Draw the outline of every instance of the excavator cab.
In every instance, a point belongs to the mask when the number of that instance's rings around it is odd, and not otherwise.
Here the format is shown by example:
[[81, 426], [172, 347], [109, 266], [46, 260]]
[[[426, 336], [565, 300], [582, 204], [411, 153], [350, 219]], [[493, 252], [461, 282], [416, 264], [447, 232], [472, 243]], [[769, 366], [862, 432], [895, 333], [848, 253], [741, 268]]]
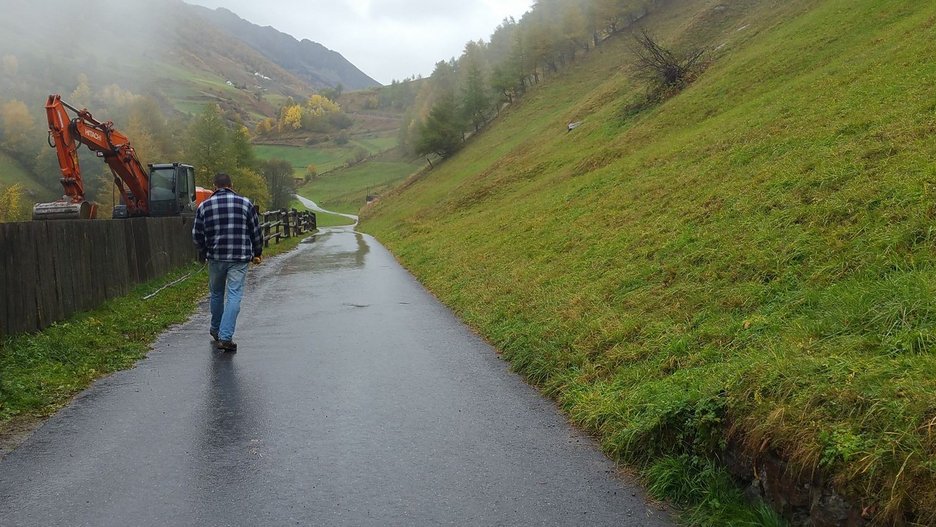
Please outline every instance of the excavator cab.
[[[195, 172], [193, 166], [177, 163], [170, 164], [148, 164], [149, 170], [149, 216], [154, 217], [177, 216], [181, 214], [193, 214], [196, 206]], [[129, 214], [128, 207], [124, 204], [114, 207], [113, 218], [126, 218]]]
[[196, 197], [195, 192], [195, 169], [190, 165], [175, 163], [171, 164], [150, 164], [150, 216], [158, 217], [163, 216], [175, 216], [187, 213], [194, 213]]

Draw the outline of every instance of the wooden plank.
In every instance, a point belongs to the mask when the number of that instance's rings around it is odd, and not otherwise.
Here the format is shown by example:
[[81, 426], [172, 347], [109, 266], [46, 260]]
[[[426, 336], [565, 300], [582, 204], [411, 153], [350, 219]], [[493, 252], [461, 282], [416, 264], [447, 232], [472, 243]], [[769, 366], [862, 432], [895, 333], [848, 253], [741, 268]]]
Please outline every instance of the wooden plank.
[[15, 315], [10, 309], [9, 304], [13, 302], [11, 287], [9, 283], [12, 273], [13, 244], [12, 240], [10, 224], [0, 224], [0, 263], [3, 267], [3, 276], [0, 276], [0, 285], [3, 289], [3, 298], [0, 298], [0, 337], [8, 336], [12, 334], [12, 322], [11, 317]]
[[126, 239], [124, 235], [124, 228], [121, 221], [114, 220], [109, 226], [109, 237], [111, 248], [114, 275], [115, 297], [125, 295], [129, 290], [131, 282], [129, 275], [129, 266], [126, 260]]
[[72, 221], [65, 224], [67, 245], [68, 247], [67, 256], [69, 264], [68, 288], [66, 294], [70, 295], [73, 310], [70, 315], [74, 314], [83, 310], [85, 298], [79, 284], [83, 275], [84, 267], [84, 252], [83, 248], [85, 244], [81, 231], [79, 223]]
[[93, 296], [93, 291], [91, 287], [93, 269], [92, 236], [88, 225], [82, 225], [72, 224], [75, 228], [75, 237], [76, 243], [74, 247], [76, 251], [75, 261], [76, 269], [76, 273], [73, 283], [75, 291], [77, 306], [79, 312], [84, 312], [92, 308], [94, 304]]
[[145, 219], [141, 218], [132, 220], [134, 224], [133, 228], [134, 232], [135, 248], [137, 254], [140, 283], [145, 282], [153, 278], [154, 274], [151, 259], [149, 255], [150, 251], [150, 241], [148, 225]]
[[49, 248], [53, 245], [53, 240], [50, 234], [50, 229], [47, 222], [35, 222], [37, 228], [33, 230], [33, 243], [32, 248], [36, 256], [36, 275], [35, 285], [37, 292], [37, 322], [40, 329], [47, 327], [56, 321], [62, 319], [55, 286], [55, 271]]
[[16, 330], [17, 333], [35, 331], [39, 329], [39, 322], [37, 304], [37, 285], [34, 276], [36, 265], [36, 252], [32, 242], [34, 238], [34, 233], [39, 226], [35, 226], [30, 222], [14, 223], [15, 239], [14, 243], [18, 249], [15, 249], [15, 276], [19, 277], [15, 292], [10, 291], [19, 297], [17, 303], [19, 318]]
[[78, 271], [74, 283], [80, 311], [88, 311], [96, 305], [95, 293], [97, 289], [93, 287], [94, 261], [93, 244], [94, 240], [91, 225], [81, 225], [75, 222], [78, 255], [77, 259]]
[[98, 222], [103, 225], [102, 231], [103, 243], [96, 249], [103, 253], [103, 266], [99, 273], [104, 279], [101, 283], [105, 290], [105, 295], [106, 299], [111, 299], [118, 296], [120, 289], [120, 268], [122, 267], [120, 259], [116, 255], [117, 243], [113, 234], [115, 227], [114, 220], [105, 220]]
[[162, 219], [157, 218], [153, 223], [154, 228], [158, 234], [158, 243], [155, 249], [159, 264], [159, 271], [158, 276], [162, 277], [171, 271], [169, 232], [165, 223]]
[[105, 240], [100, 222], [93, 222], [85, 231], [87, 242], [87, 271], [84, 275], [85, 279], [81, 281], [81, 285], [89, 301], [84, 309], [89, 310], [95, 308], [106, 300], [106, 287], [103, 272], [106, 256]]
[[10, 334], [20, 334], [24, 329], [24, 315], [23, 311], [24, 283], [22, 279], [20, 261], [21, 241], [17, 224], [7, 224], [6, 236], [10, 249], [4, 261], [7, 276], [5, 282], [5, 294], [7, 298], [7, 310], [9, 315], [8, 326]]
[[44, 278], [45, 282], [43, 286], [47, 293], [50, 304], [49, 309], [49, 314], [52, 323], [59, 321], [65, 318], [65, 314], [61, 294], [61, 286], [59, 282], [59, 277], [60, 273], [58, 268], [59, 264], [57, 256], [59, 252], [60, 241], [57, 235], [57, 231], [53, 222], [45, 222], [45, 240], [43, 245], [39, 248], [44, 256], [46, 262], [48, 274]]
[[67, 258], [67, 242], [64, 235], [64, 229], [61, 222], [51, 222], [46, 222], [49, 242], [48, 256], [52, 262], [54, 275], [54, 292], [58, 309], [58, 320], [62, 320], [73, 312], [73, 301], [66, 291], [68, 276], [70, 269], [70, 263]]
[[129, 288], [129, 266], [126, 260], [126, 239], [124, 235], [124, 228], [121, 221], [111, 220], [108, 226], [108, 234], [109, 256], [111, 261], [113, 292], [114, 297], [120, 296], [126, 294]]
[[141, 239], [142, 233], [139, 227], [140, 221], [137, 219], [124, 220], [125, 226], [125, 234], [127, 241], [128, 260], [132, 266], [131, 274], [133, 279], [134, 284], [142, 283], [146, 278], [144, 266], [144, 260], [140, 252], [143, 245], [143, 240]]

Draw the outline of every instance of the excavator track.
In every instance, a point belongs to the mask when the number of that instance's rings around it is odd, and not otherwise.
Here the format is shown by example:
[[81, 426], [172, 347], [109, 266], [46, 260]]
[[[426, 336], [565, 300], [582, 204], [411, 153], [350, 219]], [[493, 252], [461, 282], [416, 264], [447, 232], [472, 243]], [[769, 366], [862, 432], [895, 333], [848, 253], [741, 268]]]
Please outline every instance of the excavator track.
[[55, 202], [39, 203], [34, 206], [33, 211], [33, 220], [54, 220], [77, 219], [95, 219], [97, 207], [90, 202], [86, 201], [75, 203], [67, 201], [57, 201]]

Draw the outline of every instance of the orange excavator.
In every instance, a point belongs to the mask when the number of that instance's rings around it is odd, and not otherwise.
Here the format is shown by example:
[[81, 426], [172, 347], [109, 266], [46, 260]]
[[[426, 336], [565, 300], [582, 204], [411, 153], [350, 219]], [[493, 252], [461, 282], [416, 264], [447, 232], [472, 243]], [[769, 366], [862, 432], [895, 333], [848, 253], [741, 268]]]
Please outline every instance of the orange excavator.
[[[173, 216], [193, 212], [197, 206], [212, 194], [209, 190], [195, 186], [195, 172], [193, 166], [179, 163], [148, 165], [149, 171], [144, 169], [127, 137], [115, 129], [112, 122], [96, 121], [87, 109], [80, 110], [63, 101], [59, 95], [50, 95], [46, 104], [49, 128], [49, 145], [56, 149], [65, 195], [58, 201], [34, 205], [33, 219], [94, 219], [97, 215], [97, 205], [86, 199], [77, 152], [80, 145], [84, 144], [107, 164], [113, 174], [115, 184], [121, 196], [120, 204], [114, 207], [113, 218], [156, 216]], [[71, 119], [67, 110], [74, 112], [77, 116]]]

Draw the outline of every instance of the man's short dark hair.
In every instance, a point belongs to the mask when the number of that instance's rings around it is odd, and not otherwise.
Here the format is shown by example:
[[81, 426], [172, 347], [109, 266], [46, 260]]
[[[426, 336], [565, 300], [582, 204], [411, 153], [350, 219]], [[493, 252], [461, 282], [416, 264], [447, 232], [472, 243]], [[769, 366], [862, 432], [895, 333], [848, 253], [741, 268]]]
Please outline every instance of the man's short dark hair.
[[232, 186], [232, 181], [230, 175], [223, 173], [217, 173], [214, 178], [214, 185], [218, 188], [224, 188]]

